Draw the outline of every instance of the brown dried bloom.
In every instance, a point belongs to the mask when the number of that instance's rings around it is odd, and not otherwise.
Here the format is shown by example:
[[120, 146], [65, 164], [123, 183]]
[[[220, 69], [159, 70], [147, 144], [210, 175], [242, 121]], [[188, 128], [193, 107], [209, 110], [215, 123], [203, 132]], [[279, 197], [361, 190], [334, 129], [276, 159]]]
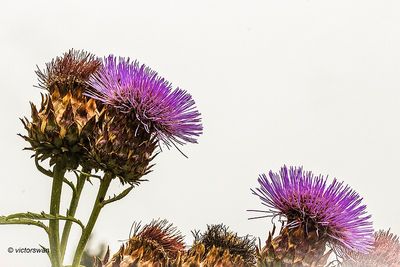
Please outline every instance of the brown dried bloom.
[[344, 251], [343, 256], [343, 266], [348, 267], [379, 267], [383, 266], [388, 267], [400, 267], [400, 246], [399, 237], [389, 231], [379, 230], [381, 231], [375, 232], [375, 237], [374, 248], [369, 254], [365, 254], [348, 251]]
[[31, 103], [31, 121], [26, 118], [21, 120], [28, 133], [26, 136], [21, 136], [32, 145], [28, 149], [35, 151], [35, 155], [38, 160], [44, 160], [50, 158], [50, 165], [62, 161], [66, 164], [66, 168], [73, 169], [77, 168], [83, 155], [87, 152], [88, 140], [87, 136], [91, 134], [94, 130], [96, 119], [99, 114], [95, 100], [89, 98], [83, 95], [87, 88], [86, 79], [97, 70], [101, 63], [92, 54], [82, 51], [71, 50], [60, 57], [58, 57], [47, 64], [45, 70], [36, 72], [39, 78], [39, 86], [46, 89], [48, 93], [42, 96], [41, 105], [39, 111], [33, 103]]
[[188, 252], [188, 256], [185, 259], [185, 266], [254, 266], [255, 260], [255, 246], [254, 239], [248, 236], [240, 237], [235, 233], [229, 230], [228, 227], [222, 224], [208, 226], [206, 231], [202, 234], [198, 231], [193, 232], [195, 239], [194, 244]]
[[36, 73], [39, 79], [39, 86], [44, 89], [49, 91], [51, 95], [57, 89], [62, 97], [70, 91], [74, 97], [80, 96], [87, 90], [87, 82], [90, 76], [96, 72], [101, 65], [101, 61], [92, 54], [82, 51], [71, 49], [61, 57], [57, 57], [50, 62], [46, 64], [46, 68], [43, 70], [38, 69]]
[[181, 256], [184, 252], [184, 246], [183, 237], [176, 228], [165, 220], [155, 220], [141, 228], [139, 223], [135, 225], [134, 234], [126, 244], [121, 247], [119, 251], [108, 261], [109, 253], [102, 262], [98, 260], [95, 266], [115, 267], [130, 266], [181, 266]]

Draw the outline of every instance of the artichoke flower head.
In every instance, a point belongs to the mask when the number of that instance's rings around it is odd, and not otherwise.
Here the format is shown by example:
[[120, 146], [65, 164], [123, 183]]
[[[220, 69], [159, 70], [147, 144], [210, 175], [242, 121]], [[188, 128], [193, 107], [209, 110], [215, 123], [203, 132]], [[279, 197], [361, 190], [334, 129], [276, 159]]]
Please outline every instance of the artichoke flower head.
[[76, 169], [89, 148], [88, 137], [94, 130], [96, 120], [100, 113], [97, 108], [95, 100], [84, 96], [84, 92], [88, 89], [87, 80], [100, 66], [101, 62], [91, 54], [83, 51], [70, 50], [61, 57], [57, 57], [47, 64], [45, 70], [36, 70], [39, 80], [39, 87], [44, 89], [48, 92], [42, 95], [42, 100], [39, 109], [31, 102], [31, 121], [26, 118], [21, 119], [27, 132], [26, 136], [21, 136], [30, 143], [29, 149], [34, 151], [36, 156], [40, 160], [50, 159], [50, 165], [63, 161], [68, 169]]
[[219, 224], [215, 225], [209, 225], [204, 233], [197, 231], [193, 232], [195, 238], [193, 246], [189, 250], [184, 262], [184, 266], [218, 266], [220, 267], [225, 266], [229, 267], [238, 266], [254, 266], [255, 262], [255, 239], [248, 236], [241, 237], [236, 233], [230, 231], [228, 227], [223, 224]]
[[132, 62], [129, 58], [120, 58], [110, 55], [102, 60], [101, 68], [89, 78], [88, 85], [91, 89], [83, 94], [94, 99], [106, 108], [104, 119], [91, 138], [90, 160], [86, 162], [91, 168], [104, 170], [119, 178], [122, 183], [136, 184], [141, 181], [141, 177], [149, 172], [152, 166], [149, 164], [156, 155], [155, 150], [161, 142], [168, 146], [175, 143], [180, 144], [187, 142], [196, 143], [196, 137], [200, 135], [202, 131], [200, 113], [196, 110], [195, 103], [190, 94], [178, 88], [173, 89], [170, 83], [144, 64], [140, 65], [137, 61]]
[[334, 179], [331, 184], [327, 185], [327, 179], [320, 175], [315, 177], [312, 172], [304, 171], [302, 167], [289, 167], [283, 166], [279, 173], [269, 172], [269, 175], [261, 174], [258, 180], [260, 187], [252, 190], [253, 194], [259, 197], [262, 202], [269, 210], [264, 211], [254, 210], [258, 212], [263, 212], [267, 215], [259, 217], [278, 217], [282, 219], [283, 226], [279, 234], [274, 238], [274, 230], [270, 234], [264, 247], [259, 251], [258, 260], [261, 266], [277, 266], [274, 264], [282, 264], [282, 266], [325, 266], [332, 250], [327, 249], [339, 250], [343, 248], [364, 253], [372, 249], [373, 238], [373, 231], [371, 217], [366, 211], [366, 205], [361, 204], [362, 198], [348, 186]]
[[107, 253], [103, 260], [96, 260], [95, 267], [108, 267], [149, 266], [182, 266], [181, 254], [183, 256], [185, 246], [183, 241], [183, 237], [179, 231], [171, 224], [164, 220], [154, 220], [150, 223], [141, 228], [140, 224], [135, 224], [134, 232], [126, 244], [122, 245], [119, 251], [110, 258], [110, 252]]

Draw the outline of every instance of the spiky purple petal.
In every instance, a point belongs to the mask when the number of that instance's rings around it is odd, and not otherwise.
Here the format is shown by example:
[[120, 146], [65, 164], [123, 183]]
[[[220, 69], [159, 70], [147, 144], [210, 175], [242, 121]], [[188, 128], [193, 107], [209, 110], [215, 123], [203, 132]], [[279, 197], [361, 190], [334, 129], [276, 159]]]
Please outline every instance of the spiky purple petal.
[[332, 183], [327, 186], [327, 179], [320, 175], [315, 177], [312, 172], [303, 171], [302, 167], [291, 167], [288, 169], [285, 165], [279, 173], [269, 172], [269, 178], [264, 174], [260, 175], [258, 181], [261, 187], [252, 190], [253, 194], [258, 196], [264, 205], [272, 209], [266, 213], [285, 216], [288, 220], [288, 223], [298, 224], [312, 221], [317, 228], [324, 230], [329, 237], [332, 244], [337, 244], [356, 251], [366, 253], [372, 248], [373, 238], [373, 231], [372, 224], [369, 220], [371, 216], [367, 214], [365, 205], [361, 205], [362, 198], [353, 190], [347, 185], [334, 179]]
[[95, 89], [87, 95], [115, 108], [121, 112], [129, 114], [141, 122], [146, 131], [156, 133], [161, 140], [168, 144], [172, 141], [181, 144], [185, 142], [197, 143], [196, 139], [202, 132], [202, 127], [200, 115], [195, 106], [195, 103], [190, 94], [184, 90], [177, 88], [173, 90], [171, 84], [148, 67], [143, 64], [141, 66], [138, 61], [131, 62], [129, 58], [126, 59], [121, 57], [118, 59], [112, 55], [103, 60], [103, 66], [96, 74], [91, 77], [89, 84]]

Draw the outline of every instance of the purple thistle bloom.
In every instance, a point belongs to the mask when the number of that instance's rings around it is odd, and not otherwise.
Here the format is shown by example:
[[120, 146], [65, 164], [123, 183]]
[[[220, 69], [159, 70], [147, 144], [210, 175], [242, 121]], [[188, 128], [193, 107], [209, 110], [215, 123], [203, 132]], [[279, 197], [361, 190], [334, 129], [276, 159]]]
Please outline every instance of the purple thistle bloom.
[[373, 231], [372, 224], [369, 220], [371, 216], [366, 214], [366, 206], [361, 204], [362, 198], [348, 186], [334, 179], [330, 185], [327, 185], [327, 179], [320, 175], [315, 177], [311, 172], [303, 171], [302, 167], [290, 167], [290, 170], [284, 165], [279, 174], [269, 171], [269, 178], [264, 174], [260, 175], [258, 181], [261, 187], [254, 190], [252, 188], [252, 193], [261, 199], [262, 204], [270, 208], [270, 210], [265, 212], [273, 216], [283, 216], [287, 218], [287, 227], [295, 227], [301, 225], [315, 227], [321, 235], [325, 234], [330, 244], [356, 251], [366, 253], [371, 250], [373, 243]]
[[112, 55], [104, 59], [103, 66], [99, 71], [90, 78], [89, 84], [95, 89], [87, 94], [87, 95], [115, 108], [123, 113], [132, 114], [144, 127], [147, 132], [152, 132], [156, 133], [160, 140], [168, 145], [171, 141], [181, 144], [186, 142], [197, 143], [196, 139], [202, 132], [200, 113], [196, 110], [195, 103], [190, 94], [185, 91], [178, 88], [173, 90], [171, 84], [148, 67], [141, 65], [137, 61], [131, 62], [129, 58], [127, 59], [121, 57], [118, 59]]

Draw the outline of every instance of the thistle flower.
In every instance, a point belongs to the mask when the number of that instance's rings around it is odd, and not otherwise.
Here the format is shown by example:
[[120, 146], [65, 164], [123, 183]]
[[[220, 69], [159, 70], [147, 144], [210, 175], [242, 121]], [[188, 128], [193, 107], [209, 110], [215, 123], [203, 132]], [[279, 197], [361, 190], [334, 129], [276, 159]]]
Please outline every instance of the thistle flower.
[[361, 204], [362, 198], [348, 186], [334, 179], [331, 184], [327, 186], [327, 179], [322, 176], [314, 176], [311, 172], [307, 172], [300, 168], [292, 167], [288, 169], [285, 165], [278, 174], [270, 171], [269, 177], [263, 174], [257, 179], [261, 187], [251, 191], [261, 199], [263, 205], [271, 209], [266, 211], [267, 215], [262, 217], [277, 216], [286, 218], [286, 223], [277, 237], [273, 239], [271, 234], [261, 255], [262, 261], [268, 262], [281, 261], [285, 263], [298, 264], [314, 262], [317, 266], [323, 266], [328, 257], [325, 253], [326, 245], [336, 248], [342, 247], [363, 253], [368, 252], [372, 247], [372, 224], [369, 220], [370, 216], [366, 214], [366, 206]]
[[188, 254], [184, 261], [187, 266], [253, 266], [255, 262], [255, 239], [248, 236], [240, 237], [235, 233], [231, 231], [223, 224], [207, 226], [207, 230], [202, 234], [198, 231], [193, 232], [195, 238], [193, 247], [188, 252]]
[[155, 157], [154, 152], [160, 139], [167, 144], [174, 142], [196, 142], [195, 137], [201, 134], [202, 129], [199, 111], [195, 110], [194, 102], [190, 95], [179, 89], [172, 90], [169, 83], [147, 67], [136, 62], [131, 63], [128, 59], [121, 58], [117, 60], [113, 55], [105, 58], [101, 69], [92, 75], [88, 83], [93, 88], [84, 94], [103, 104], [106, 110], [104, 120], [93, 135], [91, 143], [90, 160], [86, 161], [90, 168], [99, 169], [119, 177], [122, 183], [138, 184], [142, 176], [148, 173], [151, 169], [150, 162]]
[[387, 231], [380, 230], [374, 234], [375, 241], [374, 242], [374, 247], [372, 251], [366, 255], [362, 253], [351, 251], [344, 251], [343, 256], [344, 257], [342, 266], [346, 267], [375, 267], [379, 266], [392, 267], [400, 267], [400, 246], [399, 237], [390, 232], [389, 230]]
[[39, 83], [40, 87], [44, 88], [49, 92], [42, 96], [41, 106], [39, 111], [33, 103], [31, 103], [31, 121], [26, 118], [21, 119], [28, 134], [27, 136], [20, 135], [32, 145], [29, 149], [34, 150], [38, 160], [44, 160], [50, 157], [50, 165], [61, 161], [65, 162], [67, 168], [72, 169], [76, 169], [82, 157], [86, 152], [88, 144], [87, 141], [87, 135], [93, 132], [95, 125], [96, 117], [99, 113], [95, 101], [82, 95], [89, 88], [85, 80], [102, 64], [92, 55], [83, 51], [70, 50], [61, 57], [58, 57], [47, 64], [45, 70], [36, 72], [39, 78]]
[[[168, 144], [176, 142], [180, 143], [184, 141], [195, 142], [195, 137], [201, 133], [200, 115], [194, 107], [194, 102], [189, 94], [179, 89], [171, 91], [169, 84], [149, 69], [143, 66], [139, 68], [137, 63], [132, 63], [120, 57], [118, 64], [114, 56], [105, 58], [100, 69], [92, 75], [87, 83], [90, 88], [84, 95], [96, 100], [104, 110], [96, 122], [97, 126], [89, 138], [90, 145], [86, 159], [82, 163], [82, 168], [101, 170], [106, 174], [102, 178], [96, 201], [103, 204], [110, 203], [127, 195], [133, 187], [141, 181], [141, 177], [149, 172], [151, 168], [150, 162], [155, 156], [154, 151], [161, 140]], [[117, 176], [123, 184], [128, 182], [131, 186], [116, 196], [105, 201], [107, 190], [111, 182]], [[75, 254], [73, 264], [79, 264], [85, 243], [93, 228], [85, 228]], [[90, 218], [95, 221], [103, 205], [95, 205]]]
[[139, 122], [138, 126], [142, 126], [148, 133], [156, 134], [159, 140], [161, 140], [165, 143], [176, 142], [180, 144], [187, 142], [196, 143], [196, 137], [202, 133], [202, 128], [200, 114], [195, 107], [195, 103], [190, 94], [185, 91], [178, 88], [173, 90], [171, 84], [152, 70], [144, 65], [140, 65], [137, 61], [132, 62], [128, 59], [121, 58], [117, 59], [111, 55], [104, 59], [103, 66], [99, 71], [90, 78], [89, 83], [93, 88], [87, 95], [111, 107], [115, 108], [118, 112], [122, 113], [133, 121]]
[[96, 266], [114, 267], [125, 266], [170, 266], [174, 264], [177, 266], [180, 265], [180, 257], [184, 252], [185, 244], [184, 246], [183, 237], [176, 228], [165, 220], [154, 220], [150, 223], [141, 228], [140, 224], [135, 224], [135, 227], [133, 235], [126, 244], [121, 247], [118, 253], [116, 253], [109, 261], [109, 253], [107, 253], [105, 259], [102, 261], [97, 260], [95, 267]]

